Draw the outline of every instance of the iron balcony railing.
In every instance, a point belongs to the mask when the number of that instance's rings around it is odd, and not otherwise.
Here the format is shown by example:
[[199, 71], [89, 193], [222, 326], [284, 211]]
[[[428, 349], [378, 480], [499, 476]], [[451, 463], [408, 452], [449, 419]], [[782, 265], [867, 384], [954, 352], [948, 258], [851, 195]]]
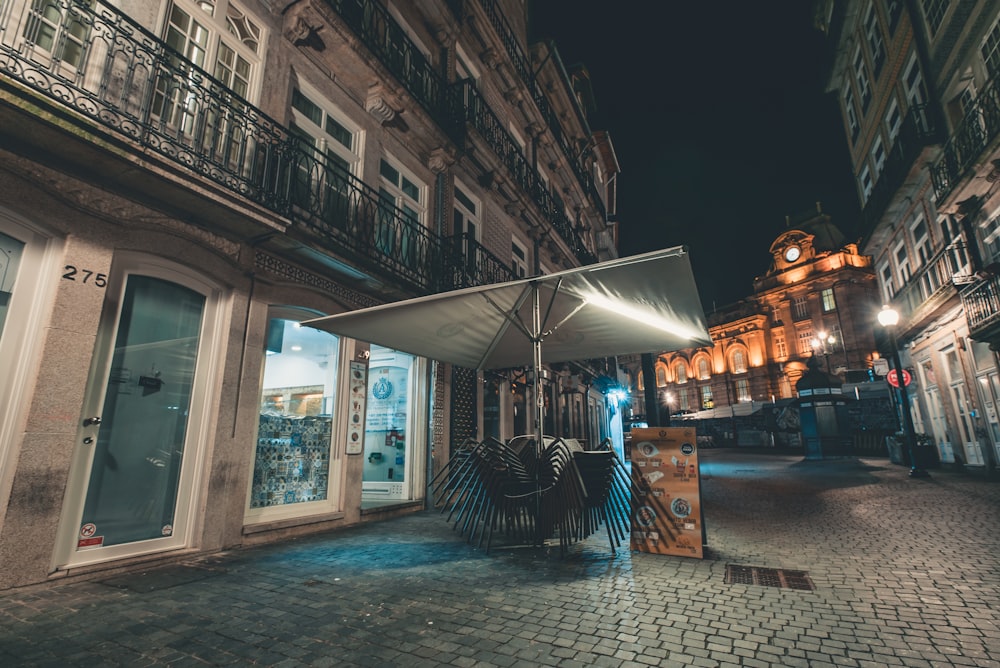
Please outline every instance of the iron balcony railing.
[[1000, 277], [994, 275], [980, 283], [968, 286], [960, 293], [970, 332], [973, 338], [978, 338], [977, 335], [992, 327], [1000, 325]]
[[925, 147], [937, 142], [937, 130], [931, 112], [931, 108], [926, 105], [915, 105], [910, 108], [888, 153], [882, 170], [862, 210], [862, 228], [865, 236], [870, 236], [880, 221], [893, 197], [903, 184], [907, 175]]
[[515, 183], [530, 195], [546, 219], [552, 224], [556, 231], [569, 245], [582, 264], [596, 263], [596, 258], [586, 247], [572, 223], [566, 215], [564, 205], [556, 200], [546, 184], [529, 164], [519, 145], [485, 101], [472, 82], [466, 80], [456, 83], [456, 90], [464, 102], [459, 107], [464, 116], [463, 121], [474, 128], [493, 149], [494, 153], [503, 161]]
[[978, 92], [976, 99], [953, 134], [944, 145], [942, 157], [931, 168], [931, 176], [937, 202], [942, 203], [949, 196], [963, 176], [983, 154], [1000, 132], [1000, 90], [995, 79]]
[[[424, 107], [434, 121], [457, 141], [461, 142], [460, 131], [456, 132], [455, 122], [468, 117], [470, 96], [465, 93], [466, 82], [459, 82], [448, 88], [442, 75], [435, 71], [406, 34], [383, 7], [372, 0], [326, 0], [367, 47]], [[506, 131], [488, 122], [489, 127], [483, 135], [497, 154], [513, 171], [515, 181], [522, 184], [532, 180], [533, 167], [529, 165], [519, 145], [513, 143]], [[533, 197], [562, 238], [572, 247], [581, 263], [590, 263], [597, 260], [583, 245], [571, 227], [564, 225], [553, 213], [552, 207], [546, 207], [533, 192]], [[491, 22], [498, 31], [509, 53], [516, 48], [515, 68], [529, 76], [528, 64], [502, 15], [494, 8], [491, 13]], [[546, 120], [560, 144], [565, 145], [561, 129], [534, 79], [526, 79], [534, 97], [541, 100], [547, 113]], [[592, 179], [585, 170], [581, 172], [578, 161], [569, 159], [584, 189], [591, 194], [596, 192]], [[489, 115], [496, 117], [477, 93], [475, 101], [478, 116], [484, 107]], [[597, 198], [597, 204], [603, 213], [603, 203]], [[533, 174], [533, 180], [539, 180], [538, 174]], [[512, 157], [515, 153], [520, 154], [520, 159]]]
[[955, 295], [956, 286], [968, 283], [972, 277], [972, 266], [964, 240], [956, 240], [936, 253], [933, 257], [923, 263], [920, 268], [893, 297], [892, 301], [899, 313], [901, 320], [908, 321], [925, 305], [948, 294]]
[[362, 183], [324, 162], [314, 149], [116, 9], [102, 2], [82, 4], [68, 0], [28, 4], [7, 2], [0, 17], [0, 72], [117, 134], [305, 226], [336, 243], [335, 248], [355, 251], [359, 265], [391, 269], [423, 291], [437, 288], [436, 272], [441, 245], [424, 228]]
[[442, 128], [449, 128], [449, 111], [445, 95], [446, 79], [436, 70], [392, 17], [383, 5], [371, 0], [326, 0], [365, 45], [421, 105]]
[[535, 104], [545, 121], [556, 142], [562, 151], [581, 186], [601, 213], [602, 219], [606, 218], [606, 210], [603, 199], [599, 194], [593, 176], [581, 161], [582, 151], [575, 149], [564, 133], [555, 113], [538, 84], [529, 59], [524, 53], [514, 33], [497, 4], [496, 0], [478, 0], [494, 30], [500, 38], [508, 57], [521, 80], [528, 89]]
[[511, 266], [503, 261], [467, 234], [463, 233], [445, 239], [444, 267], [448, 281], [454, 288], [460, 288], [511, 281], [518, 278]]

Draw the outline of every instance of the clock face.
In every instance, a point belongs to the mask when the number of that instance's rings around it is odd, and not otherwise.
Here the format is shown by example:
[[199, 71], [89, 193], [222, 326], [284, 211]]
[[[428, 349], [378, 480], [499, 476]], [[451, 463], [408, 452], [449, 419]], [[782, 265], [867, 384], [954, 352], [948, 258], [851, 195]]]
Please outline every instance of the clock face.
[[801, 252], [798, 246], [791, 246], [786, 249], [784, 257], [789, 262], [795, 262], [800, 256]]

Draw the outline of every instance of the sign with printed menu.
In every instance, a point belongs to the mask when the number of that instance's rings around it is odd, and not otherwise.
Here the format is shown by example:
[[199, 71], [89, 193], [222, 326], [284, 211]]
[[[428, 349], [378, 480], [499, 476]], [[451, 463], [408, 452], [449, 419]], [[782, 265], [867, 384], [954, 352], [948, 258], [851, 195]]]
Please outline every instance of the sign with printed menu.
[[631, 473], [637, 496], [633, 505], [631, 548], [642, 552], [703, 558], [703, 528], [700, 504], [700, 479], [695, 429], [690, 427], [632, 428]]

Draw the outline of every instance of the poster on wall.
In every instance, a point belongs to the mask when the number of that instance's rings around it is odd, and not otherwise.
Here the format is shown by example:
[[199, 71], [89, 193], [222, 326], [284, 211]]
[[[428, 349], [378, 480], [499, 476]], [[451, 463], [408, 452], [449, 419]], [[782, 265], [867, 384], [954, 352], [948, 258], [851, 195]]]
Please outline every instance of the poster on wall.
[[631, 472], [637, 496], [633, 508], [631, 539], [631, 549], [650, 553], [703, 558], [703, 526], [700, 503], [700, 480], [695, 429], [688, 427], [653, 427], [649, 428], [632, 428]]

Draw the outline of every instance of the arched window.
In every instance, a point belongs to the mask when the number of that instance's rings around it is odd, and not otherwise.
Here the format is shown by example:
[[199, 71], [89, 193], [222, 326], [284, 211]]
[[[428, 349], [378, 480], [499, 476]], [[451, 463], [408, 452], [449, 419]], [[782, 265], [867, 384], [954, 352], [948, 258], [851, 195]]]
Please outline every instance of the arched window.
[[710, 373], [709, 364], [707, 359], [703, 357], [698, 362], [698, 379], [703, 380], [710, 378]]
[[685, 364], [683, 362], [679, 362], [675, 368], [676, 383], [687, 383], [687, 372]]
[[666, 366], [662, 365], [656, 365], [656, 382], [657, 386], [665, 386], [667, 383], [667, 371]]
[[732, 353], [731, 362], [732, 373], [746, 373], [747, 370], [745, 353], [741, 350], [737, 350]]

